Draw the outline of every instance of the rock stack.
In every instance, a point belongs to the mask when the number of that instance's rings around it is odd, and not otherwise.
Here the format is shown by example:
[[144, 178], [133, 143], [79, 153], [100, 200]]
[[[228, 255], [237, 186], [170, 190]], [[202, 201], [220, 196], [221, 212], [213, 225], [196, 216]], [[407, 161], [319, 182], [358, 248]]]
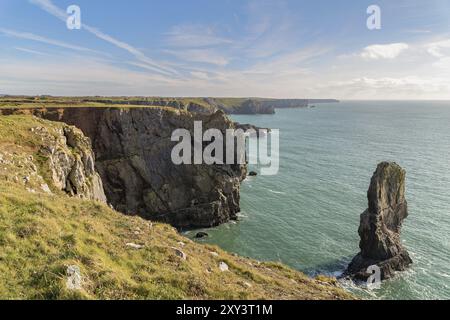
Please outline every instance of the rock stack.
[[388, 279], [393, 275], [395, 271], [404, 271], [412, 262], [407, 250], [402, 245], [400, 237], [400, 233], [403, 220], [408, 216], [407, 202], [405, 199], [405, 172], [400, 166], [395, 163], [384, 162], [379, 164], [372, 178], [368, 192], [368, 209], [361, 215], [360, 226], [358, 231], [361, 239], [360, 244], [360, 253], [354, 257], [347, 269], [345, 275], [360, 280], [366, 280], [372, 273], [368, 272], [368, 268], [375, 265], [379, 267], [381, 272], [381, 280]]

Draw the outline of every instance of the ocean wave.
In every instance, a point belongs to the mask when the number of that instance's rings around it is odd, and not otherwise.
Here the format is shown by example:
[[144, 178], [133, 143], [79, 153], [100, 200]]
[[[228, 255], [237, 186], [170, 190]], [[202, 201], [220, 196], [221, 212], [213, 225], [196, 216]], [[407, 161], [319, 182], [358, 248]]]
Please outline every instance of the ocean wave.
[[283, 195], [287, 193], [285, 192], [277, 191], [269, 189], [266, 189], [270, 192], [276, 194], [282, 194]]

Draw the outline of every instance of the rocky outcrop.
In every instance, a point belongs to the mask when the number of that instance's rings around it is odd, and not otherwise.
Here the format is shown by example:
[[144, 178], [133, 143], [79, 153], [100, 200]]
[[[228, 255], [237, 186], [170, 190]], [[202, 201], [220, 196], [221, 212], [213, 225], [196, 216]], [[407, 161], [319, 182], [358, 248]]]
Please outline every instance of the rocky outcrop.
[[[28, 134], [27, 141], [35, 141], [39, 149], [33, 152], [19, 144], [6, 148], [15, 151], [10, 152], [6, 151], [0, 153], [0, 162], [4, 168], [0, 174], [0, 179], [23, 184], [29, 192], [39, 192], [50, 193], [62, 191], [74, 197], [101, 201], [107, 203], [101, 179], [95, 168], [95, 158], [89, 138], [85, 137], [81, 131], [75, 127], [63, 124], [55, 124], [39, 119], [34, 121], [40, 125], [31, 127]], [[14, 138], [20, 140], [22, 134]]]
[[221, 110], [228, 114], [251, 114], [249, 115], [258, 114], [275, 114], [275, 108], [271, 105], [263, 104], [260, 99], [235, 99], [231, 98], [228, 104], [221, 102], [221, 99], [209, 98], [202, 99], [212, 108], [217, 110]]
[[194, 121], [203, 121], [203, 131], [212, 128], [218, 129], [224, 133], [228, 129], [234, 128], [233, 122], [221, 111], [211, 114], [192, 113], [171, 108], [148, 107], [150, 108], [81, 108], [17, 110], [11, 113], [31, 113], [50, 120], [61, 121], [80, 128], [92, 141], [96, 157], [96, 167], [101, 177], [108, 201], [117, 210], [127, 214], [136, 214], [148, 219], [169, 223], [180, 229], [215, 226], [237, 218], [240, 208], [240, 184], [247, 174], [246, 165], [176, 165], [172, 163], [171, 152], [176, 142], [171, 141], [172, 132], [176, 129], [188, 129], [193, 135]]
[[41, 135], [44, 143], [40, 151], [41, 156], [45, 159], [47, 159], [46, 164], [51, 173], [52, 183], [57, 189], [67, 192], [69, 195], [106, 202], [106, 198], [103, 187], [102, 181], [94, 166], [95, 162], [95, 158], [89, 138], [85, 137], [80, 130], [72, 126], [65, 125], [57, 131], [56, 135], [52, 134], [43, 127], [33, 128], [35, 134]]
[[395, 271], [404, 271], [412, 262], [407, 250], [402, 245], [400, 237], [400, 233], [403, 220], [408, 216], [407, 202], [405, 198], [405, 172], [400, 166], [395, 163], [384, 162], [379, 164], [372, 178], [368, 192], [368, 209], [361, 215], [359, 231], [361, 251], [352, 261], [348, 267], [346, 275], [362, 280], [366, 280], [371, 274], [366, 271], [369, 266], [377, 265], [381, 271], [381, 280], [391, 278]]

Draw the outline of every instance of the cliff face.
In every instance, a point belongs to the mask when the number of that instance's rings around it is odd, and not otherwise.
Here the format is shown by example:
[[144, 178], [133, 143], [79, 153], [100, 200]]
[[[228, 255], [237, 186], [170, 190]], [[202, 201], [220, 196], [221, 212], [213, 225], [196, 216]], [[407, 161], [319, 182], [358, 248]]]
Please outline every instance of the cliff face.
[[379, 164], [372, 178], [368, 192], [368, 208], [361, 216], [360, 226], [358, 231], [361, 239], [360, 244], [361, 252], [356, 256], [348, 267], [347, 274], [359, 279], [365, 280], [371, 275], [366, 272], [368, 267], [374, 265], [380, 267], [382, 279], [390, 278], [395, 272], [405, 270], [412, 262], [407, 251], [402, 245], [400, 237], [400, 233], [403, 220], [408, 216], [407, 202], [405, 198], [405, 171], [398, 165], [394, 163], [383, 162]]
[[204, 98], [204, 101], [213, 109], [217, 110], [221, 110], [228, 114], [275, 114], [275, 108], [271, 105], [264, 104], [258, 99], [231, 98]]
[[29, 112], [47, 119], [61, 121], [78, 127], [92, 140], [96, 158], [96, 167], [102, 179], [108, 201], [116, 210], [129, 214], [137, 214], [145, 218], [169, 223], [178, 228], [211, 227], [236, 218], [239, 211], [240, 185], [246, 174], [246, 166], [238, 165], [176, 165], [172, 163], [171, 152], [176, 142], [171, 141], [172, 131], [182, 128], [189, 130], [193, 135], [194, 121], [202, 121], [204, 131], [210, 128], [216, 128], [225, 133], [225, 129], [234, 128], [234, 124], [220, 111], [213, 114], [196, 114], [170, 108], [69, 108], [65, 109], [51, 109], [17, 110], [13, 112]]
[[[0, 154], [0, 163], [2, 167], [0, 174], [0, 179], [24, 185], [29, 192], [35, 193], [42, 192], [50, 194], [54, 192], [62, 191], [71, 196], [106, 202], [102, 181], [94, 166], [95, 159], [90, 140], [77, 128], [63, 124], [51, 124], [38, 118], [32, 120], [24, 118], [21, 124], [26, 135], [17, 133], [22, 129], [16, 125], [11, 128], [10, 134], [4, 134], [0, 139], [2, 150]], [[3, 120], [1, 126], [8, 126], [8, 120]], [[35, 148], [24, 148], [30, 144], [34, 144]]]

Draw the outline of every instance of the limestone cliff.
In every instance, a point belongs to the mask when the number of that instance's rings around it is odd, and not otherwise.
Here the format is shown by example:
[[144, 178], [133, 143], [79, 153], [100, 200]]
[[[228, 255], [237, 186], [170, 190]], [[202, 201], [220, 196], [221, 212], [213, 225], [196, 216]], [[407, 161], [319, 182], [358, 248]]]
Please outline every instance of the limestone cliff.
[[348, 267], [346, 274], [362, 280], [366, 280], [371, 275], [366, 272], [368, 267], [374, 265], [380, 267], [382, 279], [386, 279], [391, 277], [395, 271], [404, 271], [412, 262], [407, 251], [401, 243], [400, 233], [403, 220], [408, 216], [407, 202], [405, 198], [405, 172], [400, 166], [395, 163], [384, 162], [379, 164], [372, 178], [368, 192], [368, 208], [361, 216], [360, 226], [358, 231], [361, 239], [360, 244], [361, 251], [352, 261]]
[[127, 214], [137, 214], [145, 218], [169, 223], [178, 228], [210, 227], [238, 218], [240, 194], [240, 184], [246, 174], [246, 165], [174, 165], [171, 160], [171, 152], [176, 142], [171, 141], [172, 132], [176, 129], [184, 128], [193, 133], [194, 121], [202, 121], [204, 130], [215, 128], [225, 133], [226, 129], [234, 128], [233, 122], [221, 111], [211, 114], [190, 112], [172, 108], [149, 107], [145, 108], [84, 108], [9, 110], [10, 113], [31, 113], [50, 120], [61, 121], [80, 128], [92, 141], [96, 157], [96, 166], [102, 179], [108, 201], [117, 210]]
[[[78, 128], [63, 124], [52, 124], [39, 119], [31, 121], [24, 121], [23, 125], [29, 125], [26, 136], [16, 134], [15, 129], [19, 129], [16, 124], [12, 129], [9, 136], [5, 134], [0, 140], [2, 147], [0, 154], [0, 179], [25, 185], [29, 192], [37, 192], [52, 193], [52, 191], [62, 191], [72, 196], [106, 202], [106, 197], [104, 193], [102, 182], [99, 175], [95, 169], [95, 158], [90, 141]], [[34, 142], [39, 147], [31, 149], [23, 147]]]

